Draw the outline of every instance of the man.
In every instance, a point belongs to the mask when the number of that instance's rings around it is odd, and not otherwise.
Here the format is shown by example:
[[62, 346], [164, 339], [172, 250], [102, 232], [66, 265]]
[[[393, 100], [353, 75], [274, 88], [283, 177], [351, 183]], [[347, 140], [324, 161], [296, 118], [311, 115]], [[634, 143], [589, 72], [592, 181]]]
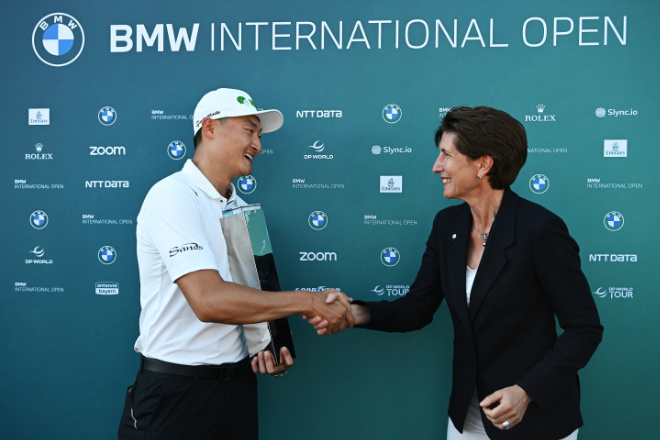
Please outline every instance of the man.
[[[227, 256], [227, 246], [219, 220], [223, 212], [246, 204], [236, 194], [232, 179], [251, 174], [253, 161], [261, 151], [261, 134], [279, 130], [284, 120], [279, 110], [259, 111], [251, 97], [241, 90], [219, 89], [205, 94], [194, 111], [195, 154], [180, 171], [158, 182], [148, 193], [138, 216], [137, 229], [137, 249], [141, 289], [140, 333], [134, 349], [141, 354], [141, 365], [134, 385], [129, 388], [119, 429], [119, 438], [189, 439], [258, 439], [256, 372], [281, 377], [293, 364], [292, 356], [286, 348], [281, 349], [281, 362], [277, 366], [270, 351], [260, 352], [250, 364], [243, 324], [263, 322], [295, 314], [318, 317], [328, 323], [328, 333], [335, 333], [354, 323], [347, 302], [340, 293], [333, 290], [317, 293], [303, 291], [265, 292], [233, 283]], [[332, 302], [339, 295], [342, 300]]]

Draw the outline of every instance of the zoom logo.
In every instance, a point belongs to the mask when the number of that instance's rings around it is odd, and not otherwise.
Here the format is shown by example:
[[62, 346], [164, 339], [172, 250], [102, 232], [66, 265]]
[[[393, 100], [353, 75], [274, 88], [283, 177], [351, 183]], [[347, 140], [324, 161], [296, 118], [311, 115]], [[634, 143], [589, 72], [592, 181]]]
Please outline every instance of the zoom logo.
[[322, 262], [329, 261], [337, 261], [337, 254], [334, 252], [306, 252], [300, 251], [300, 261], [307, 261], [305, 262], [314, 261], [318, 261]]
[[90, 146], [90, 155], [96, 156], [105, 155], [126, 155], [126, 150], [124, 146]]

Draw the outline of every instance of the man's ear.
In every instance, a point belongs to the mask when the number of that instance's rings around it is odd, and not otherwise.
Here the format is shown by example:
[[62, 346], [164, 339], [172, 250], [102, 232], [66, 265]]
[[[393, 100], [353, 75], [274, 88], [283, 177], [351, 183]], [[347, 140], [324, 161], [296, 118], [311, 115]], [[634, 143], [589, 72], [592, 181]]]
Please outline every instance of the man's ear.
[[202, 131], [202, 136], [205, 137], [209, 138], [213, 138], [215, 134], [215, 127], [214, 120], [210, 118], [207, 118], [203, 120], [201, 129]]

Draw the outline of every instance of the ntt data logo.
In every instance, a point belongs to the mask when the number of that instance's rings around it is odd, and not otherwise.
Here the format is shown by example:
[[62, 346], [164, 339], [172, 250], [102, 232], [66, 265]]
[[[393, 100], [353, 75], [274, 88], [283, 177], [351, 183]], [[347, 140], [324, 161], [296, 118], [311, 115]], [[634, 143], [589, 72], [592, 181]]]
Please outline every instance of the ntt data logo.
[[390, 267], [394, 266], [399, 263], [400, 258], [400, 254], [398, 250], [392, 247], [384, 248], [381, 254], [381, 262], [386, 266]]
[[328, 222], [328, 216], [324, 212], [320, 211], [314, 211], [309, 215], [308, 222], [310, 227], [315, 230], [322, 230], [327, 226]]
[[113, 247], [109, 246], [104, 246], [98, 250], [98, 258], [101, 263], [105, 265], [109, 265], [115, 262], [117, 257], [117, 253]]
[[387, 123], [392, 124], [399, 122], [402, 116], [402, 110], [398, 105], [394, 104], [389, 104], [383, 108], [382, 113], [383, 118]]
[[84, 32], [82, 27], [78, 21], [73, 17], [67, 14], [61, 13], [53, 13], [42, 18], [37, 24], [34, 29], [32, 37], [32, 44], [35, 54], [41, 61], [50, 66], [59, 67], [65, 66], [76, 60], [82, 52], [84, 45]]
[[43, 211], [38, 210], [33, 212], [30, 217], [30, 223], [33, 228], [40, 230], [45, 228], [48, 224], [48, 215]]
[[181, 160], [186, 154], [186, 145], [182, 142], [177, 140], [170, 143], [167, 148], [167, 152], [170, 158], [174, 160]]
[[621, 229], [624, 225], [624, 218], [622, 214], [616, 211], [611, 211], [605, 215], [604, 220], [603, 220], [605, 228], [611, 231], [617, 231]]
[[550, 183], [548, 177], [542, 174], [536, 174], [530, 179], [529, 184], [530, 190], [536, 194], [542, 194], [546, 192], [549, 188]]
[[115, 109], [109, 106], [105, 106], [99, 110], [98, 115], [98, 119], [100, 123], [106, 126], [109, 126], [114, 124], [117, 118], [117, 113]]
[[253, 176], [249, 175], [247, 176], [243, 176], [239, 178], [237, 182], [238, 186], [237, 185], [238, 190], [244, 194], [250, 194], [254, 192], [257, 186], [257, 181]]

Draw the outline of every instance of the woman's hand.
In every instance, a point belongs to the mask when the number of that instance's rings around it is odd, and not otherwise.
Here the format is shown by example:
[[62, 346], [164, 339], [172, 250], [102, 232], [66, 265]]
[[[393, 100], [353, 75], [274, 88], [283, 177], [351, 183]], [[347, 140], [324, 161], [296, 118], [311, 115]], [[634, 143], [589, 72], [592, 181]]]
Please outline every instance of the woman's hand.
[[520, 386], [515, 385], [497, 391], [488, 396], [481, 401], [480, 405], [488, 419], [500, 430], [510, 429], [521, 422], [528, 406], [532, 399]]

